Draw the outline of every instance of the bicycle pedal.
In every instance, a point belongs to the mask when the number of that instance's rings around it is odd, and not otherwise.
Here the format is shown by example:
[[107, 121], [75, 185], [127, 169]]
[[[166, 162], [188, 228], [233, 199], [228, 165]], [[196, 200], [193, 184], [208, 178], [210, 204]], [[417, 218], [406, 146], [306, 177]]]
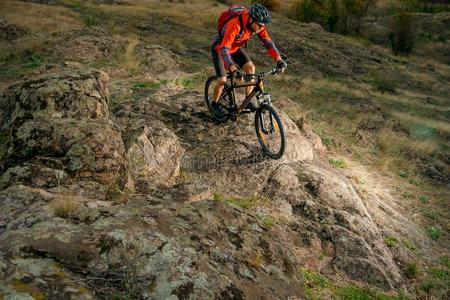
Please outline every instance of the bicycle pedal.
[[241, 111], [241, 114], [249, 114], [253, 112], [249, 109], [245, 109]]

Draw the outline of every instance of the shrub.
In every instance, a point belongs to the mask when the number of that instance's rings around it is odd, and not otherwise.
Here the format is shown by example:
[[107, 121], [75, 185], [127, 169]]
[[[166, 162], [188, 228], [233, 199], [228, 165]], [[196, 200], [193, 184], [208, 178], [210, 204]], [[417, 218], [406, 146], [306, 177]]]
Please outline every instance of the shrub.
[[320, 23], [327, 31], [334, 32], [338, 31], [345, 34], [352, 33], [358, 34], [360, 29], [363, 17], [367, 14], [368, 9], [374, 4], [375, 0], [345, 0], [341, 1], [335, 0], [300, 0], [294, 3], [291, 17], [302, 22], [313, 22]]
[[276, 11], [280, 9], [281, 5], [281, 1], [279, 0], [257, 0], [251, 2], [254, 3], [256, 2], [264, 6], [268, 9], [274, 11]]
[[394, 54], [407, 54], [411, 52], [413, 48], [415, 41], [416, 35], [415, 37], [414, 15], [404, 12], [402, 12], [396, 16], [390, 26], [390, 36], [391, 46]]
[[321, 2], [316, 2], [312, 0], [302, 0], [295, 3], [294, 4], [292, 12], [292, 17], [297, 20], [301, 22], [320, 22], [321, 18], [320, 11], [318, 5]]

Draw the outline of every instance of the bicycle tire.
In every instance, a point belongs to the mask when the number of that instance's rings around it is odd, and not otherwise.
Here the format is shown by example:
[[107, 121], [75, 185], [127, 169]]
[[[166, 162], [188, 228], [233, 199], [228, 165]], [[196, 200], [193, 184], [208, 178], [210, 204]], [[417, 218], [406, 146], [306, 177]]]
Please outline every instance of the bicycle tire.
[[[258, 141], [265, 155], [273, 159], [280, 159], [283, 155], [285, 150], [286, 144], [284, 128], [280, 118], [274, 109], [270, 106], [266, 104], [262, 104], [257, 110], [255, 114], [255, 128]], [[273, 134], [274, 132], [278, 132], [280, 141], [278, 149], [273, 150], [268, 147], [267, 140], [269, 134]], [[266, 119], [268, 119], [269, 123], [265, 124]], [[263, 131], [268, 131], [267, 134]]]
[[[217, 115], [214, 110], [213, 110], [211, 105], [213, 97], [213, 88], [215, 87], [211, 87], [215, 80], [217, 80], [217, 76], [212, 76], [207, 79], [207, 80], [205, 84], [205, 101], [207, 105], [208, 109], [215, 120], [220, 123], [225, 122], [229, 119], [230, 116], [229, 111], [231, 110], [232, 104], [231, 106], [230, 96], [224, 91], [220, 97], [219, 103], [223, 108], [223, 115], [221, 116]], [[212, 90], [209, 89], [212, 88]]]

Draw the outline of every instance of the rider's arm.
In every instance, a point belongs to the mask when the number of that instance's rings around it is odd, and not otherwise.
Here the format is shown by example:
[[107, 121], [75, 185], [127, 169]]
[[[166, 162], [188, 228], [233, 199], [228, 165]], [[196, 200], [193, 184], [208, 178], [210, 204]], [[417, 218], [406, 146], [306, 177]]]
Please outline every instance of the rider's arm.
[[282, 60], [280, 55], [279, 52], [274, 43], [271, 39], [265, 28], [259, 32], [258, 35], [259, 39], [261, 40], [268, 51], [269, 55], [276, 61]]
[[219, 54], [224, 62], [226, 68], [231, 70], [232, 71], [236, 68], [229, 52], [229, 50], [234, 42], [236, 37], [239, 33], [240, 29], [239, 21], [237, 20], [232, 20], [228, 22], [222, 41], [219, 45], [217, 49]]

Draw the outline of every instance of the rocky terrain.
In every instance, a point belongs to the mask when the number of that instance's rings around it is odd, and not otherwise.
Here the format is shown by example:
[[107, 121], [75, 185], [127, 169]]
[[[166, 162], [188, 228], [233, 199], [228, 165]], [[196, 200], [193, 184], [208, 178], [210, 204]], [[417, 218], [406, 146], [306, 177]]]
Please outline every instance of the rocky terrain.
[[[210, 118], [200, 86], [211, 70], [193, 72], [177, 49], [124, 34], [113, 34], [102, 26], [88, 26], [84, 28], [51, 34], [40, 52], [53, 58], [14, 80], [3, 80], [0, 96], [1, 167], [0, 188], [0, 299], [346, 299], [346, 285], [370, 289], [374, 299], [398, 299], [448, 296], [448, 266], [432, 293], [417, 292], [417, 283], [409, 270], [412, 260], [427, 266], [448, 254], [447, 232], [439, 245], [434, 242], [416, 217], [416, 212], [396, 196], [396, 182], [377, 174], [366, 175], [359, 165], [346, 170], [335, 169], [330, 163], [327, 147], [307, 122], [291, 92], [277, 93], [275, 104], [286, 128], [287, 148], [282, 160], [270, 160], [263, 156], [255, 136], [252, 115], [219, 125]], [[374, 69], [394, 73], [398, 64], [406, 64], [406, 59], [391, 56], [378, 49], [363, 49], [352, 41], [326, 33], [319, 26], [302, 24], [280, 18], [273, 21], [279, 29], [280, 46], [291, 55], [290, 66], [321, 78], [325, 73], [351, 77], [361, 84], [360, 76]], [[5, 45], [21, 45], [29, 31], [1, 19], [0, 36]], [[436, 68], [433, 72], [438, 79], [433, 89], [442, 92], [447, 68]], [[153, 20], [142, 22], [132, 25], [145, 32], [170, 26], [170, 21], [154, 28]], [[405, 76], [400, 88], [417, 87], [417, 77]], [[382, 113], [363, 101], [358, 107], [372, 114]], [[448, 179], [448, 165], [436, 170], [445, 183]], [[188, 53], [205, 60], [205, 46]], [[287, 41], [293, 23], [304, 29]], [[276, 79], [267, 85], [289, 86], [287, 79]], [[65, 1], [31, 1], [56, 7]], [[98, 1], [117, 6], [127, 6], [117, 1]], [[130, 57], [141, 57], [136, 67]], [[105, 61], [119, 60], [119, 64], [104, 64]], [[285, 78], [298, 80], [288, 73]], [[317, 68], [311, 65], [322, 60]]]

